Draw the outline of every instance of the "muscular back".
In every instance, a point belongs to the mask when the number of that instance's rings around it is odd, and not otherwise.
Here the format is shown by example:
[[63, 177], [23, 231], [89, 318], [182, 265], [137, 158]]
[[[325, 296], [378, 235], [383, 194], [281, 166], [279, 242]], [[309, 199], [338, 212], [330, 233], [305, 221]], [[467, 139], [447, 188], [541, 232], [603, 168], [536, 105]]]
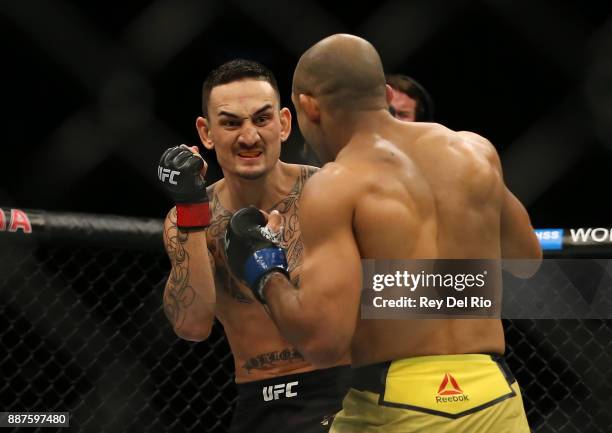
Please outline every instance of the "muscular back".
[[[353, 186], [353, 229], [361, 257], [382, 259], [439, 258], [500, 258], [500, 217], [505, 189], [496, 152], [489, 142], [475, 134], [450, 131], [438, 124], [406, 124], [394, 122], [385, 135], [376, 137], [374, 141], [352, 143], [340, 152], [335, 164], [351, 172], [353, 179], [359, 179]], [[504, 352], [503, 330], [498, 320], [430, 320], [363, 320], [358, 322], [352, 349], [353, 363], [362, 364], [410, 356], [455, 353]]]
[[[366, 192], [357, 198], [354, 224], [361, 251], [368, 257], [427, 258], [500, 258], [500, 216], [504, 187], [495, 150], [489, 142], [475, 134], [450, 131], [440, 125], [424, 124], [413, 124], [406, 132], [400, 123], [387, 139], [379, 139], [367, 152], [343, 154], [336, 162], [361, 172]], [[377, 219], [390, 223], [378, 226], [378, 230], [372, 230], [372, 225]]]

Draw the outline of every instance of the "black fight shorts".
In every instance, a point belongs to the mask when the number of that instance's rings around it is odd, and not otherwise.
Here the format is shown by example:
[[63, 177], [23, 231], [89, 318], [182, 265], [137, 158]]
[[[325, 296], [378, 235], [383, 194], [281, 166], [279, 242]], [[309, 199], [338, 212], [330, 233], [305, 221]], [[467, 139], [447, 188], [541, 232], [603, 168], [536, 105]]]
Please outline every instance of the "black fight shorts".
[[348, 390], [351, 372], [348, 366], [336, 367], [241, 384], [237, 384], [238, 399], [229, 433], [323, 433], [328, 432], [334, 416], [342, 407], [342, 401]]

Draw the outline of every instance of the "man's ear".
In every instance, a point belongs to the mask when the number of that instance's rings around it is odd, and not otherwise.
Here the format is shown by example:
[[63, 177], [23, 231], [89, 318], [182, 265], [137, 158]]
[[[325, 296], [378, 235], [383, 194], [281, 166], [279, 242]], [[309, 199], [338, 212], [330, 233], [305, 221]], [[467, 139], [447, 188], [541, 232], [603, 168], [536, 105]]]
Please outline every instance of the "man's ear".
[[279, 111], [280, 116], [281, 130], [280, 137], [282, 142], [287, 140], [291, 132], [291, 124], [292, 116], [290, 110], [285, 107]]
[[298, 98], [298, 102], [301, 108], [306, 116], [311, 122], [315, 123], [319, 123], [321, 115], [318, 101], [314, 97], [310, 95], [303, 94], [299, 94]]
[[208, 119], [200, 116], [196, 120], [196, 127], [197, 131], [202, 143], [206, 149], [211, 150], [215, 147], [211, 138], [211, 137]]
[[393, 90], [391, 86], [387, 84], [386, 85], [386, 97], [387, 105], [391, 105], [391, 102], [393, 98]]

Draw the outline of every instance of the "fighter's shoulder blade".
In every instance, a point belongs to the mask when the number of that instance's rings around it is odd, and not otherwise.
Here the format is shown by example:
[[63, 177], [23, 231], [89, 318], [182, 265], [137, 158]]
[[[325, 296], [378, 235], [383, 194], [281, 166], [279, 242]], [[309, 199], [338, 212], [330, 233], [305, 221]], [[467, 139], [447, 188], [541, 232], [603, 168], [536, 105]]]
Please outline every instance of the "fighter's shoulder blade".
[[353, 169], [335, 162], [332, 162], [327, 164], [314, 174], [305, 185], [302, 195], [302, 202], [312, 202], [321, 204], [325, 203], [332, 204], [336, 207], [341, 204], [352, 201], [362, 186], [363, 178]]
[[439, 128], [433, 128], [419, 138], [419, 148], [435, 154], [437, 161], [442, 161], [450, 167], [457, 168], [461, 166], [467, 168], [476, 166], [485, 167], [491, 167], [499, 170], [500, 166], [499, 156], [495, 147], [488, 139], [476, 133], [468, 131], [454, 131], [444, 127]]
[[457, 138], [468, 144], [477, 148], [482, 151], [491, 152], [496, 152], [494, 145], [488, 139], [481, 135], [474, 132], [468, 131], [456, 131], [454, 133]]

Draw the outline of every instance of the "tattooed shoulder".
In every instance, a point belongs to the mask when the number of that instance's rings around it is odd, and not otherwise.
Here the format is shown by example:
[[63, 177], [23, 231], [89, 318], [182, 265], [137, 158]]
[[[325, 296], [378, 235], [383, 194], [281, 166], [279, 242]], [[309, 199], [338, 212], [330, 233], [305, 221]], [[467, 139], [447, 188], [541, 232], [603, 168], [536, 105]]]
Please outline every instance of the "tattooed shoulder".
[[302, 171], [302, 176], [304, 176], [306, 180], [320, 170], [318, 167], [310, 166], [303, 166], [301, 167]]

